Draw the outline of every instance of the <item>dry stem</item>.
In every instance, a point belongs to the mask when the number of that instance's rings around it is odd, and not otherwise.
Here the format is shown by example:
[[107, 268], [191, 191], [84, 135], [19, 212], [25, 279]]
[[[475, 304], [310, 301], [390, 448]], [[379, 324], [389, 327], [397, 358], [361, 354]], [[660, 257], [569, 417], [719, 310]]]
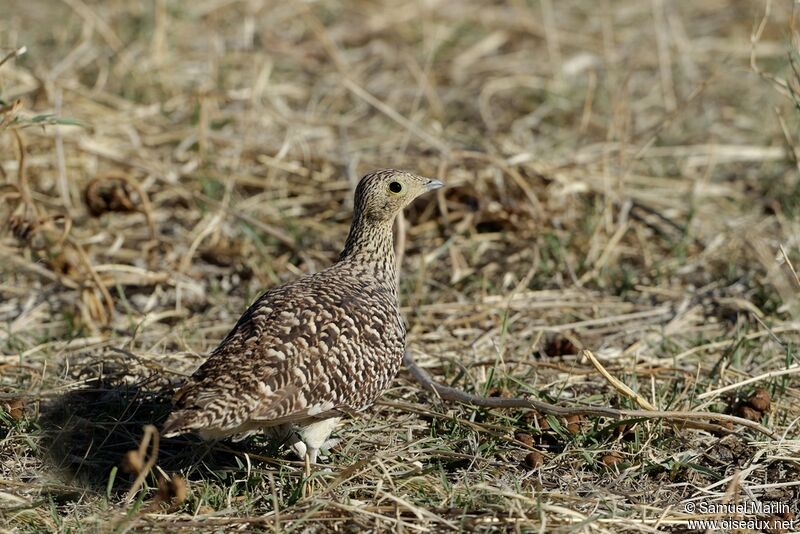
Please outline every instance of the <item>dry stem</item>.
[[[535, 410], [541, 414], [565, 417], [577, 415], [606, 417], [618, 420], [629, 418], [658, 419], [677, 421], [686, 423], [692, 420], [707, 420], [731, 423], [754, 430], [776, 440], [781, 439], [770, 430], [759, 423], [731, 415], [707, 412], [641, 410], [631, 410], [597, 406], [575, 407], [564, 407], [538, 400], [518, 397], [501, 398], [477, 396], [458, 389], [437, 383], [422, 369], [418, 366], [407, 350], [403, 362], [415, 379], [423, 388], [434, 393], [442, 400], [490, 408], [525, 408]], [[730, 433], [725, 427], [719, 426], [715, 430], [721, 433]]]

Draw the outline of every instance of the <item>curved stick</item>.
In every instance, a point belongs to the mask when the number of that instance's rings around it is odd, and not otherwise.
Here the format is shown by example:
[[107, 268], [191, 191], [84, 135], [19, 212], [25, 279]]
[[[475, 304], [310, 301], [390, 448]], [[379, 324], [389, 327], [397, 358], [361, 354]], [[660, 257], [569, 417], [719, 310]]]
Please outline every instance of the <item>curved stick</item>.
[[[411, 356], [410, 351], [406, 351], [403, 362], [414, 378], [424, 389], [436, 394], [444, 401], [455, 402], [490, 408], [525, 408], [534, 410], [542, 414], [563, 417], [578, 415], [607, 417], [618, 420], [628, 418], [659, 419], [688, 422], [692, 420], [705, 420], [736, 424], [756, 431], [776, 440], [781, 438], [759, 423], [739, 417], [711, 412], [640, 410], [618, 409], [600, 406], [570, 407], [559, 406], [538, 400], [518, 397], [506, 398], [477, 396], [458, 389], [437, 383], [422, 369], [416, 363]], [[726, 431], [725, 427], [718, 426], [713, 430]]]

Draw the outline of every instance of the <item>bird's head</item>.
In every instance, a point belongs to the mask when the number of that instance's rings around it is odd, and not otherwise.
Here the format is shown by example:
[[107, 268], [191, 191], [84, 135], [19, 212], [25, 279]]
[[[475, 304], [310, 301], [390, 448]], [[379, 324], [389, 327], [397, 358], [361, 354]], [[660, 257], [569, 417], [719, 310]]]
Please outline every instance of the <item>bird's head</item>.
[[391, 221], [399, 212], [416, 198], [425, 193], [441, 187], [445, 184], [438, 180], [422, 177], [403, 171], [391, 169], [384, 169], [372, 172], [366, 175], [360, 180], [355, 193], [355, 210], [364, 218], [374, 221]]

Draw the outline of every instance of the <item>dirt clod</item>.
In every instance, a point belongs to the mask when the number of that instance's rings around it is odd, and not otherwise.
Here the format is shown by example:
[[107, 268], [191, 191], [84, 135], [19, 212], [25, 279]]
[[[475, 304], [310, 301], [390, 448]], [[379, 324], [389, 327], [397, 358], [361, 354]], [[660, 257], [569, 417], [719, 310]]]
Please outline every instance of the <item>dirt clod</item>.
[[515, 439], [529, 447], [533, 446], [534, 440], [532, 435], [528, 433], [522, 432], [517, 432], [515, 435]]
[[770, 409], [771, 403], [771, 396], [765, 389], [759, 388], [749, 397], [747, 402], [751, 407], [760, 412], [766, 412]]
[[566, 427], [569, 432], [574, 435], [580, 434], [581, 430], [581, 425], [583, 420], [582, 416], [578, 415], [571, 415], [566, 417]]
[[528, 468], [533, 469], [540, 468], [543, 464], [544, 460], [544, 456], [540, 452], [536, 451], [532, 451], [525, 456], [525, 463]]
[[622, 454], [616, 451], [612, 451], [602, 456], [601, 461], [604, 465], [608, 467], [612, 467], [621, 463], [625, 460]]
[[738, 416], [757, 422], [761, 421], [762, 417], [762, 412], [747, 405], [743, 405], [738, 408], [737, 413]]

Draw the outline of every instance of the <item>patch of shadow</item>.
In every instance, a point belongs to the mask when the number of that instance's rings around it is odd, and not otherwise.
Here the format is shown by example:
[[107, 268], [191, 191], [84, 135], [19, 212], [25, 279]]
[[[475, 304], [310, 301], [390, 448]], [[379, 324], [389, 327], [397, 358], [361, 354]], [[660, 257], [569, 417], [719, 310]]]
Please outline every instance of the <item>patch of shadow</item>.
[[[177, 385], [156, 374], [138, 380], [126, 373], [109, 373], [106, 366], [101, 376], [90, 378], [82, 377], [85, 386], [42, 405], [40, 423], [43, 433], [42, 447], [48, 462], [64, 481], [98, 491], [106, 491], [114, 469], [118, 468], [111, 487], [112, 492], [127, 491], [135, 477], [120, 469], [125, 453], [139, 447], [145, 425], [154, 424], [159, 430], [172, 409], [171, 400]], [[182, 472], [188, 479], [209, 477], [222, 478], [228, 473], [241, 471], [246, 451], [250, 457], [268, 461], [276, 455], [278, 447], [271, 445], [267, 447], [251, 440], [240, 443], [219, 442], [213, 443], [205, 442], [191, 434], [170, 439], [160, 438], [157, 466], [167, 473]]]

